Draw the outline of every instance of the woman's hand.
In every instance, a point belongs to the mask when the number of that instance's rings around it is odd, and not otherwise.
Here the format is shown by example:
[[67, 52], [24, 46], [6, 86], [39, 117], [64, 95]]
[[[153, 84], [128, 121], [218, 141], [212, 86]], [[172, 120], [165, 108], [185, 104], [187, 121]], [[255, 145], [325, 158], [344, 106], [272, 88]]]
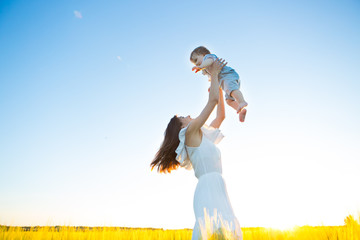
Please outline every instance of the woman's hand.
[[228, 62], [224, 62], [226, 61], [222, 59], [217, 58], [219, 59], [216, 59], [212, 65], [207, 68], [207, 69], [211, 76], [218, 75], [223, 67], [228, 64], [226, 63]]

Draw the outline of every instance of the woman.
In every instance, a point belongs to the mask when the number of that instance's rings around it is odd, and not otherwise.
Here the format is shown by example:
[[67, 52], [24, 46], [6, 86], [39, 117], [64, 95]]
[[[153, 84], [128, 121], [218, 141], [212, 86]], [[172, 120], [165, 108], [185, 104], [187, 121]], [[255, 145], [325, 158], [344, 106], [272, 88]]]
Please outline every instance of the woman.
[[[219, 150], [215, 145], [224, 137], [218, 129], [225, 117], [224, 102], [221, 89], [219, 89], [218, 76], [219, 72], [226, 64], [221, 59], [214, 62], [209, 70], [211, 77], [211, 83], [208, 102], [198, 117], [193, 120], [190, 116], [184, 117], [180, 117], [174, 116], [170, 121], [165, 132], [164, 140], [160, 148], [151, 164], [152, 169], [157, 167], [159, 172], [170, 172], [180, 166], [189, 169], [193, 168], [198, 179], [194, 197], [194, 210], [196, 221], [193, 231], [192, 240], [204, 239], [208, 239], [212, 234], [231, 235], [228, 239], [242, 239], [242, 235], [239, 223], [233, 212], [228, 196], [225, 183], [222, 177], [221, 155]], [[209, 127], [204, 124], [218, 103], [217, 115]]]

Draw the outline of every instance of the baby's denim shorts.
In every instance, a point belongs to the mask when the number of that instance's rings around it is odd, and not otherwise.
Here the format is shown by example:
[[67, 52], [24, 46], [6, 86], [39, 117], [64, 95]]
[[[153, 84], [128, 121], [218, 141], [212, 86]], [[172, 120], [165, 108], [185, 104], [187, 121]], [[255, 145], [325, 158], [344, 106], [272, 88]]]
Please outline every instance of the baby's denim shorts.
[[240, 80], [239, 76], [234, 69], [233, 69], [229, 67], [225, 66], [219, 74], [219, 83], [224, 91], [225, 93], [225, 98], [228, 99], [235, 101], [236, 100], [232, 97], [231, 96], [231, 92], [235, 90], [239, 90], [240, 88]]

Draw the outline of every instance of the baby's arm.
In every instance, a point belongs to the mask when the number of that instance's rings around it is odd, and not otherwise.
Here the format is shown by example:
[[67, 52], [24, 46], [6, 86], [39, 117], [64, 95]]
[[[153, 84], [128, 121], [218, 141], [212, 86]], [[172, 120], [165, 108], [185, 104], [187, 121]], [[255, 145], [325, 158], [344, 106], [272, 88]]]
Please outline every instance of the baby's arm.
[[202, 63], [200, 66], [197, 66], [201, 69], [205, 68], [211, 65], [214, 61], [214, 59], [212, 58], [206, 58]]
[[212, 58], [206, 58], [202, 63], [201, 65], [193, 67], [192, 70], [194, 71], [195, 69], [195, 73], [196, 73], [201, 70], [207, 68], [205, 67], [209, 67], [212, 63], [213, 65], [214, 59]]

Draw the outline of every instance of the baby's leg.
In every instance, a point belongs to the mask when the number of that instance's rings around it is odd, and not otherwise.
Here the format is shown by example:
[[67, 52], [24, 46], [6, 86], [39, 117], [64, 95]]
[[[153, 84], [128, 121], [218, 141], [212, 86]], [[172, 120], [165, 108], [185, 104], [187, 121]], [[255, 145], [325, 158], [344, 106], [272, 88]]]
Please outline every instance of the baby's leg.
[[237, 104], [237, 108], [236, 109], [237, 113], [239, 113], [239, 118], [240, 122], [244, 122], [247, 111], [245, 108], [248, 104], [244, 99], [243, 95], [240, 90], [235, 90], [231, 92], [231, 96], [236, 99]]
[[238, 107], [239, 107], [239, 103], [236, 101], [230, 99], [226, 99], [226, 103], [237, 111]]
[[[237, 111], [239, 108], [240, 104], [236, 101], [230, 99], [226, 99], [227, 104], [233, 108]], [[247, 112], [246, 108], [243, 108], [240, 113], [239, 116], [239, 118], [240, 122], [244, 122], [245, 121], [245, 117]]]
[[238, 90], [233, 90], [231, 93], [231, 97], [235, 98], [237, 103], [238, 103], [237, 113], [242, 112], [240, 111], [248, 105], [246, 101], [244, 99], [243, 95], [240, 90], [236, 89]]

